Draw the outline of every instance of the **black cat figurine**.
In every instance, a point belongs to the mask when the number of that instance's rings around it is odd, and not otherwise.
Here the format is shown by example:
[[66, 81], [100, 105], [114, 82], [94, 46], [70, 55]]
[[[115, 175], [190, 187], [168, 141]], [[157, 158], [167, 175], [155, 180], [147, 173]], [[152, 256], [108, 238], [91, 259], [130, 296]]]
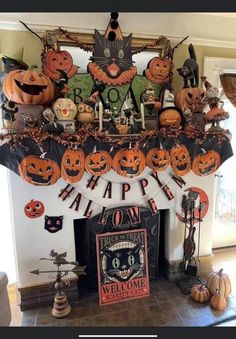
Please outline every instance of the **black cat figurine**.
[[143, 264], [140, 259], [140, 252], [142, 244], [138, 243], [135, 247], [131, 248], [125, 247], [127, 248], [122, 248], [114, 250], [107, 250], [103, 253], [107, 256], [107, 263], [105, 273], [107, 277], [113, 281], [126, 282], [136, 274], [140, 272], [143, 267]]
[[51, 233], [55, 233], [62, 229], [63, 223], [63, 216], [49, 216], [45, 215], [45, 227], [44, 225], [45, 230], [46, 230]]
[[199, 85], [199, 67], [197, 61], [195, 52], [194, 48], [192, 44], [190, 44], [188, 49], [189, 51], [190, 58], [186, 59], [182, 67], [177, 69], [177, 70], [184, 80], [184, 88], [193, 87], [198, 87]]

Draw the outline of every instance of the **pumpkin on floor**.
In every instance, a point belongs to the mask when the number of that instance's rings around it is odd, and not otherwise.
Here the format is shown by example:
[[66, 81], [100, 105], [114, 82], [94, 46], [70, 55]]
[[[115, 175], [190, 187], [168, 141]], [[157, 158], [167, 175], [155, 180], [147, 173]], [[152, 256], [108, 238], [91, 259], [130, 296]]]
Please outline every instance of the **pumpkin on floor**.
[[223, 269], [220, 269], [219, 272], [215, 272], [208, 275], [206, 282], [206, 284], [212, 295], [213, 294], [214, 294], [216, 290], [217, 289], [221, 291], [222, 295], [226, 298], [228, 297], [231, 292], [231, 282], [229, 277], [227, 274], [223, 273]]
[[191, 295], [193, 299], [197, 302], [203, 303], [209, 301], [211, 296], [209, 291], [207, 287], [203, 285], [199, 284], [194, 286], [193, 286], [191, 290]]
[[15, 70], [8, 73], [3, 83], [3, 91], [5, 96], [10, 100], [16, 103], [30, 105], [28, 104], [38, 105], [45, 104], [50, 102], [54, 99], [55, 95], [55, 90], [54, 85], [50, 79], [45, 75], [36, 71], [32, 70]]
[[227, 306], [227, 302], [226, 299], [222, 293], [218, 288], [215, 292], [211, 299], [211, 306], [215, 309], [220, 311], [224, 310]]
[[170, 151], [171, 163], [174, 174], [178, 175], [179, 176], [183, 176], [189, 173], [191, 168], [191, 161], [189, 152], [185, 145], [175, 145]]

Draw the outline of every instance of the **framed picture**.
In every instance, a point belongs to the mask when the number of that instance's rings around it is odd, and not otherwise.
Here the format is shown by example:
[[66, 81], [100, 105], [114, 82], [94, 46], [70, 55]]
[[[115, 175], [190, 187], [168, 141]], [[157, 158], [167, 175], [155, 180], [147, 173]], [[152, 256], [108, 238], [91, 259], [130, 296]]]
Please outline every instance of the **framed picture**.
[[134, 299], [149, 296], [150, 292], [149, 287], [148, 262], [147, 255], [147, 242], [146, 229], [138, 229], [136, 230], [97, 234], [96, 237], [97, 261], [98, 277], [99, 305], [106, 305], [130, 299]]

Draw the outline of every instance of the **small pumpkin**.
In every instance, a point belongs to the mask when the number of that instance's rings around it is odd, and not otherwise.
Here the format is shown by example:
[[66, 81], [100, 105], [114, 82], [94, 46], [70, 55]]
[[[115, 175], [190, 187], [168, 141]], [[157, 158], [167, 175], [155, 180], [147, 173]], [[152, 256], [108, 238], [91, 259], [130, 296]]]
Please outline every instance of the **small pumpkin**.
[[192, 113], [197, 112], [202, 112], [206, 104], [203, 100], [205, 96], [205, 91], [199, 87], [192, 87], [188, 88], [184, 88], [176, 94], [175, 100], [175, 104], [178, 108], [183, 110], [187, 108], [187, 109], [191, 110]]
[[149, 166], [153, 171], [160, 172], [164, 171], [170, 164], [170, 156], [168, 151], [164, 149], [152, 148], [154, 149], [150, 149], [146, 156], [146, 160], [147, 166]]
[[42, 202], [33, 199], [25, 205], [24, 210], [26, 216], [30, 218], [36, 218], [42, 216], [44, 212], [44, 206]]
[[123, 135], [128, 133], [129, 127], [128, 125], [116, 124], [116, 129], [118, 130], [119, 134], [122, 134]]
[[196, 175], [201, 176], [206, 176], [211, 174], [215, 172], [219, 167], [221, 163], [221, 159], [219, 154], [215, 151], [207, 151], [209, 152], [204, 151], [204, 153], [198, 155], [193, 159], [192, 166], [192, 170]]
[[76, 150], [68, 149], [64, 152], [61, 162], [61, 175], [63, 179], [71, 184], [78, 182], [82, 177], [84, 172], [84, 168], [85, 160], [84, 152], [80, 149]]
[[181, 115], [180, 110], [174, 107], [166, 107], [159, 111], [159, 118], [160, 126], [164, 127], [173, 126], [178, 126], [178, 128], [181, 124]]
[[101, 150], [93, 153], [91, 153], [86, 157], [85, 162], [85, 167], [86, 171], [94, 176], [100, 176], [110, 171], [112, 164], [112, 159], [109, 153], [105, 151]]
[[52, 108], [55, 113], [58, 120], [74, 120], [75, 117], [77, 113], [77, 108], [75, 104], [71, 99], [67, 98], [58, 98], [53, 104]]
[[224, 310], [227, 306], [227, 302], [225, 297], [222, 292], [218, 289], [217, 288], [214, 294], [211, 299], [211, 306], [215, 309], [220, 311]]
[[45, 186], [51, 185], [56, 183], [60, 177], [60, 169], [57, 163], [50, 159], [42, 158], [32, 155], [26, 157], [19, 163], [19, 173], [22, 178], [27, 182], [34, 185]]
[[211, 296], [209, 291], [207, 287], [201, 284], [200, 284], [193, 286], [191, 290], [191, 295], [193, 299], [197, 302], [202, 303], [206, 302], [211, 299], [210, 298]]
[[172, 70], [174, 66], [171, 60], [167, 58], [153, 57], [149, 62], [147, 68], [144, 72], [144, 73], [148, 80], [153, 82], [156, 83], [161, 84], [169, 82], [170, 79], [172, 75]]
[[183, 176], [189, 173], [191, 168], [191, 161], [190, 157], [189, 152], [185, 145], [176, 145], [170, 150], [170, 154], [172, 169], [174, 173], [175, 174], [179, 176]]
[[220, 269], [219, 272], [214, 272], [208, 275], [206, 282], [206, 284], [212, 295], [213, 294], [214, 294], [216, 290], [217, 289], [221, 291], [222, 295], [226, 298], [228, 297], [231, 292], [232, 288], [231, 289], [231, 284], [229, 276], [227, 274], [223, 273], [223, 269]]
[[59, 51], [52, 50], [47, 53], [45, 57], [45, 61], [43, 65], [43, 71], [46, 75], [52, 79], [57, 80], [61, 78], [61, 73], [59, 72], [63, 72], [66, 73], [67, 77], [70, 78], [77, 72], [78, 67], [74, 65], [73, 64], [73, 60], [71, 56], [67, 51], [63, 50]]
[[3, 91], [5, 96], [10, 100], [16, 103], [29, 105], [28, 104], [38, 105], [45, 104], [50, 102], [54, 99], [55, 95], [55, 89], [53, 84], [51, 80], [46, 75], [37, 72], [33, 70], [15, 70], [8, 73], [3, 83]]
[[115, 155], [113, 159], [113, 167], [114, 169], [119, 175], [132, 178], [141, 174], [145, 168], [146, 162], [145, 156], [141, 150], [137, 149], [120, 149]]

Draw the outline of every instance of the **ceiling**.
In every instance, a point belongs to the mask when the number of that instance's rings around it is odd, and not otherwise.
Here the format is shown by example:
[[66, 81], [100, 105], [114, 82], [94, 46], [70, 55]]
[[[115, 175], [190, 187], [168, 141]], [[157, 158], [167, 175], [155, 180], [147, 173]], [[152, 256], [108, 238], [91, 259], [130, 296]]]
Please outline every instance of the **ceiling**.
[[[155, 38], [163, 34], [173, 41], [178, 41], [185, 36], [189, 35], [187, 43], [191, 42], [197, 45], [201, 45], [216, 46], [228, 48], [236, 48], [236, 35], [235, 31], [236, 25], [236, 13], [129, 13], [119, 13], [119, 23], [124, 34], [133, 33], [133, 36]], [[42, 32], [48, 29], [54, 29], [60, 27], [71, 31], [88, 33], [92, 33], [95, 27], [101, 31], [105, 30], [110, 17], [110, 13], [0, 13], [0, 29], [26, 30], [19, 22], [20, 20], [24, 22], [35, 31]]]

